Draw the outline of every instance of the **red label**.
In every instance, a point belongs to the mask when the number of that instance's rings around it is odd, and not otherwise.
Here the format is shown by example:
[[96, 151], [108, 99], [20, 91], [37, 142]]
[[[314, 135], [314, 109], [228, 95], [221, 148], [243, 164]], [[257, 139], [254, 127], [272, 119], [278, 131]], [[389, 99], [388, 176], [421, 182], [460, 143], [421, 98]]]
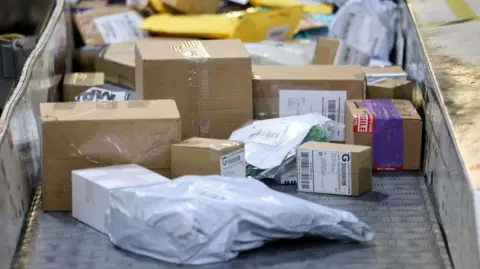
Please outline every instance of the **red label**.
[[404, 170], [402, 166], [397, 166], [399, 167], [395, 166], [385, 167], [379, 167], [373, 166], [372, 169], [374, 171], [402, 171]]
[[362, 114], [355, 114], [354, 117], [354, 122], [353, 131], [359, 133], [373, 133], [374, 127], [375, 115], [366, 113]]

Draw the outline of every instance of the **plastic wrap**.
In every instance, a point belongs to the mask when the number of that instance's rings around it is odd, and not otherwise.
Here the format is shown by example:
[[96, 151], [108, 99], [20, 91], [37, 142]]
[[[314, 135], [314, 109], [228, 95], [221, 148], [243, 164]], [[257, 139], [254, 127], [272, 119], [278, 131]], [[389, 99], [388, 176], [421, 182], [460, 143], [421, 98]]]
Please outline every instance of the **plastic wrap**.
[[249, 170], [248, 175], [257, 178], [275, 178], [284, 167], [295, 160], [295, 151], [297, 146], [303, 143], [311, 140], [315, 141], [328, 142], [335, 133], [344, 128], [344, 125], [333, 121], [318, 114], [313, 113], [303, 115], [256, 121], [237, 130], [230, 135], [230, 140], [237, 140], [245, 143], [245, 159], [247, 163], [253, 167]]
[[252, 58], [252, 64], [257, 65], [308, 65], [312, 63], [315, 49], [315, 42], [290, 42], [268, 41], [257, 43], [246, 43], [245, 45]]
[[118, 189], [111, 193], [109, 210], [105, 216], [110, 239], [118, 247], [140, 254], [176, 264], [202, 264], [226, 261], [235, 258], [240, 252], [259, 247], [268, 241], [299, 238], [305, 235], [352, 241], [369, 241], [373, 239], [374, 233], [366, 224], [360, 221], [351, 213], [326, 207], [292, 196], [275, 191], [255, 179], [214, 176], [185, 176], [167, 183], [142, 187]]

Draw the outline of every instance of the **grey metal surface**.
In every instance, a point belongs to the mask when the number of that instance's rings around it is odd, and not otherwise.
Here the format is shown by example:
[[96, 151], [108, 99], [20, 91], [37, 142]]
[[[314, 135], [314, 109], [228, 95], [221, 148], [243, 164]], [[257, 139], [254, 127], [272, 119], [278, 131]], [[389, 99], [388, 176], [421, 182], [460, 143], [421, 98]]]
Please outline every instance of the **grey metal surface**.
[[[278, 269], [289, 268], [330, 268], [341, 269], [345, 268], [394, 269], [452, 269], [423, 179], [420, 173], [385, 173], [375, 176], [373, 192], [357, 198], [340, 196], [298, 193], [294, 186], [271, 185], [276, 189], [320, 204], [351, 211], [364, 221], [370, 224], [377, 234], [374, 243], [364, 245], [349, 243], [334, 242], [317, 239], [307, 239], [273, 242], [261, 248], [241, 254], [238, 258], [226, 263], [191, 267], [196, 269], [237, 268], [274, 268]], [[156, 269], [169, 268], [180, 268], [180, 266], [165, 263], [139, 256], [114, 248], [106, 236], [73, 219], [69, 213], [42, 213], [41, 207], [40, 191], [34, 201], [34, 207], [29, 217], [27, 230], [14, 268], [59, 269], [69, 268], [76, 269], [113, 268], [117, 269], [130, 268]]]

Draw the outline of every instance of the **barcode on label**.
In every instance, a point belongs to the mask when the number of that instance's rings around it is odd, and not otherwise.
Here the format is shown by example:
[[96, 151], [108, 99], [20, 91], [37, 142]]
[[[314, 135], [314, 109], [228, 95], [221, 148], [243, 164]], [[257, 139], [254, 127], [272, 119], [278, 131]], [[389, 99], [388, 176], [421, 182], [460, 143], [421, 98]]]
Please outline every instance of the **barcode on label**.
[[289, 27], [288, 25], [283, 25], [285, 26], [276, 27], [272, 28], [269, 30], [265, 39], [268, 40], [280, 41], [284, 41], [285, 39], [286, 34]]
[[235, 156], [233, 156], [228, 158], [227, 161], [227, 165], [229, 165], [237, 163], [241, 161], [241, 156], [239, 155]]
[[280, 135], [279, 133], [274, 132], [267, 130], [261, 130], [252, 134], [251, 134], [249, 138], [257, 137], [261, 137], [271, 139], [278, 139]]
[[341, 184], [342, 186], [346, 186], [347, 184], [347, 164], [345, 163], [341, 163], [341, 169], [340, 173], [341, 179]]
[[301, 189], [310, 189], [310, 156], [309, 152], [301, 152], [300, 155], [300, 183]]
[[327, 117], [330, 119], [334, 121], [337, 121], [336, 113], [337, 111], [337, 104], [336, 100], [328, 100], [327, 105]]

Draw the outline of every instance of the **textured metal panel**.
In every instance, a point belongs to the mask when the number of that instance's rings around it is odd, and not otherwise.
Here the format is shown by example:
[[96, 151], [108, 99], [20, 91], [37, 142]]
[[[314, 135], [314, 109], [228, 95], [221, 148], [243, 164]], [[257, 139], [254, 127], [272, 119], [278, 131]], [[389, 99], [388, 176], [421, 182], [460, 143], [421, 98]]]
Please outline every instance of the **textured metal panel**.
[[[347, 244], [316, 239], [281, 241], [241, 254], [238, 258], [226, 263], [191, 267], [212, 269], [221, 268], [272, 268], [279, 269], [324, 268], [341, 269], [346, 268], [377, 269], [452, 269], [425, 185], [421, 174], [398, 173], [392, 174], [385, 173], [376, 175], [374, 182], [374, 192], [360, 197], [353, 197], [300, 193], [296, 191], [296, 186], [284, 186], [272, 185], [276, 189], [321, 204], [353, 212], [362, 220], [370, 224], [377, 234], [374, 243], [364, 245], [351, 243]], [[39, 191], [28, 223], [28, 227], [17, 264], [14, 268], [58, 269], [71, 268], [113, 268], [117, 269], [128, 268], [191, 268], [188, 266], [178, 266], [142, 257], [114, 248], [106, 236], [73, 219], [69, 213], [42, 213], [41, 208], [40, 190]]]

